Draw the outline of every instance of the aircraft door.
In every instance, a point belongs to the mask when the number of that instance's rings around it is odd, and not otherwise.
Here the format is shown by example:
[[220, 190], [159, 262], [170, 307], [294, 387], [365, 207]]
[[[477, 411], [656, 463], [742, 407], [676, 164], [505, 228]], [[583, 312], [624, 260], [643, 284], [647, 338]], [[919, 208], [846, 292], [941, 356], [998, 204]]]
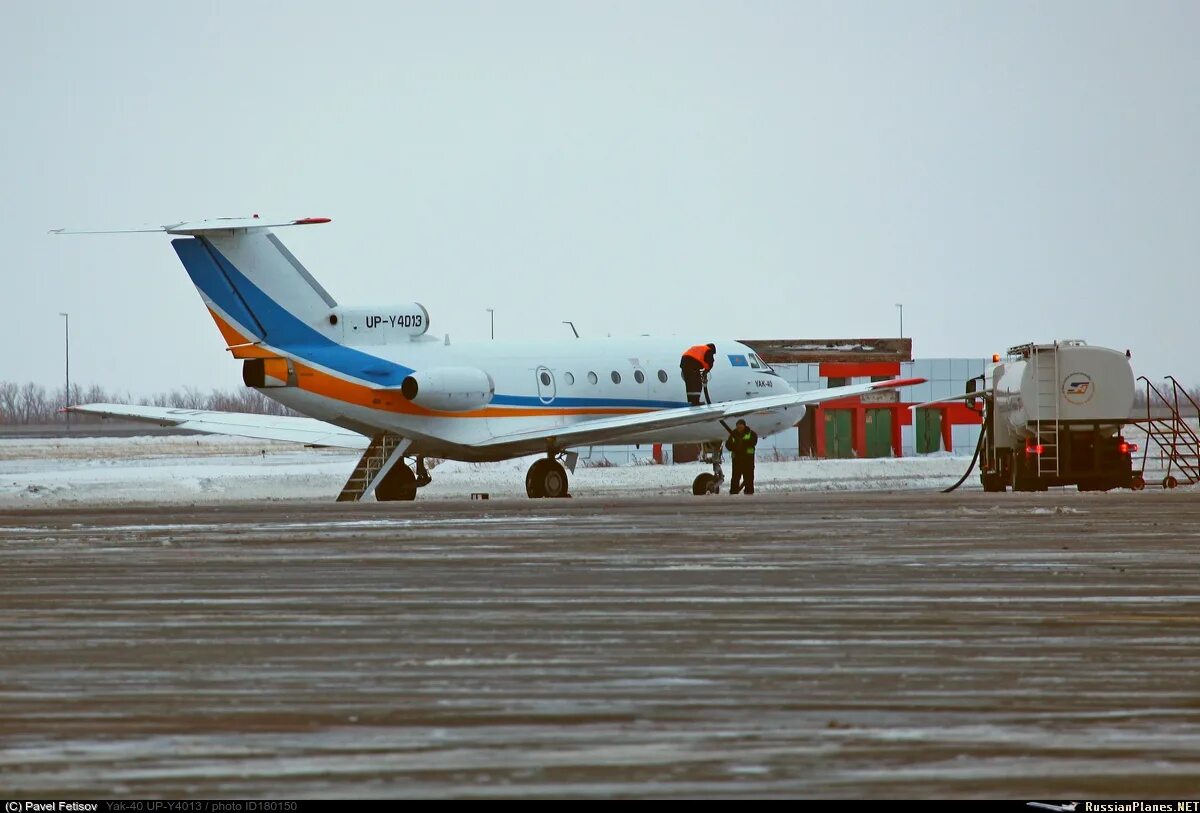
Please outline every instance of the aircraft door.
[[536, 369], [535, 374], [537, 381], [538, 397], [542, 404], [549, 404], [553, 403], [556, 397], [556, 381], [553, 371], [543, 365]]

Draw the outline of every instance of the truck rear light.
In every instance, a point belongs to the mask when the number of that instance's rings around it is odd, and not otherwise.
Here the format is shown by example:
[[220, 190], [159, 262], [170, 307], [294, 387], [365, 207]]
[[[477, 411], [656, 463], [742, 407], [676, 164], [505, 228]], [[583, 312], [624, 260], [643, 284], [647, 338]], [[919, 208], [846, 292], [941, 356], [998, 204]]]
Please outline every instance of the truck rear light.
[[1026, 448], [1026, 455], [1041, 455], [1044, 451], [1044, 445], [1040, 444], [1035, 444], [1031, 441], [1027, 441]]
[[1121, 454], [1127, 454], [1138, 451], [1139, 445], [1121, 441], [1118, 448]]

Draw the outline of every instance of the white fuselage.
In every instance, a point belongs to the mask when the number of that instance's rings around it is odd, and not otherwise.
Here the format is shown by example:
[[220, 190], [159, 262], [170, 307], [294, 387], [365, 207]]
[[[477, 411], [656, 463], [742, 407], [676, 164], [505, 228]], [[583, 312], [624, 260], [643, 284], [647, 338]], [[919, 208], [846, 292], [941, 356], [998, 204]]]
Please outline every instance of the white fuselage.
[[[494, 383], [494, 394], [486, 407], [453, 413], [414, 408], [401, 393], [398, 379], [386, 387], [347, 385], [336, 371], [306, 364], [297, 377], [297, 386], [263, 388], [263, 393], [307, 415], [364, 432], [387, 430], [414, 439], [415, 452], [460, 460], [488, 460], [515, 455], [477, 448], [475, 444], [514, 432], [576, 425], [597, 418], [688, 406], [679, 364], [682, 352], [691, 345], [708, 343], [712, 339], [644, 338], [622, 339], [572, 339], [551, 343], [472, 342], [451, 343], [424, 338], [356, 348], [379, 359], [417, 371], [445, 368], [474, 368], [486, 372]], [[709, 376], [708, 391], [713, 403], [789, 393], [793, 388], [758, 360], [749, 347], [730, 340], [718, 341], [714, 367]], [[613, 443], [694, 443], [725, 439], [727, 432], [717, 421], [627, 436]], [[764, 437], [795, 425], [804, 415], [804, 406], [746, 417], [749, 426]], [[543, 452], [546, 445], [534, 443], [519, 454]]]

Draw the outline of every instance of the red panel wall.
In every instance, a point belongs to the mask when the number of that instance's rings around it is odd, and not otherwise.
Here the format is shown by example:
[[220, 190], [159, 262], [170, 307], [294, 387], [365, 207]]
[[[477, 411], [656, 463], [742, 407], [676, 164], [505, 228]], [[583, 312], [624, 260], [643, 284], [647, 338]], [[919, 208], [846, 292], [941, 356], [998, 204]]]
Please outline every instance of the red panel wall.
[[848, 377], [887, 376], [898, 376], [900, 372], [900, 362], [824, 362], [819, 364], [819, 374], [823, 377]]

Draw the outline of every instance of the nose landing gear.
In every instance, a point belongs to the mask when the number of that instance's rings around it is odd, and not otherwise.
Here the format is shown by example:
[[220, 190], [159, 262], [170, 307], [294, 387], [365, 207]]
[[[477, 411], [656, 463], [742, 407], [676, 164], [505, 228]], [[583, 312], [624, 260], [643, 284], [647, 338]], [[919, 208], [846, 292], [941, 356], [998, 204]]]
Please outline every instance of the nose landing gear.
[[718, 441], [704, 444], [701, 462], [710, 462], [713, 469], [712, 473], [702, 473], [695, 478], [692, 485], [693, 495], [699, 496], [719, 493], [721, 485], [725, 479], [722, 466], [723, 450], [722, 444]]

